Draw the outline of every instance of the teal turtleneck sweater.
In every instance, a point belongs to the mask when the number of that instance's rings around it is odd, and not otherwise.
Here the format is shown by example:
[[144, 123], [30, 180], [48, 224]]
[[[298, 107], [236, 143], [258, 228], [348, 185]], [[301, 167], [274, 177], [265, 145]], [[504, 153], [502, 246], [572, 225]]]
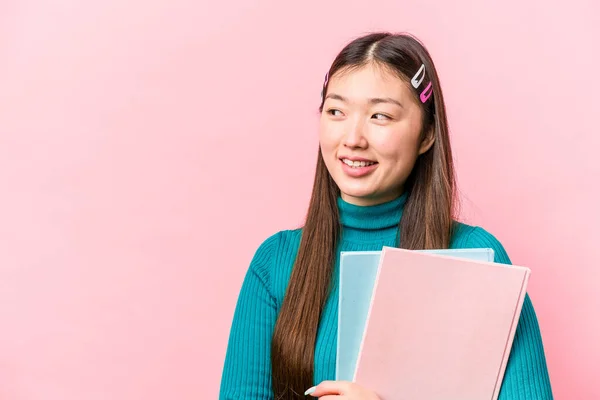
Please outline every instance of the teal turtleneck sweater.
[[[222, 377], [220, 391], [220, 400], [262, 400], [273, 399], [271, 384], [270, 343], [278, 312], [280, 308], [299, 246], [301, 229], [278, 232], [265, 240], [256, 251], [245, 277], [238, 300], [232, 324]], [[381, 250], [383, 246], [397, 246], [398, 226], [405, 200], [403, 196], [390, 202], [374, 206], [363, 207], [350, 204], [339, 198], [338, 203], [342, 228], [334, 274], [334, 289], [324, 308], [315, 346], [314, 384], [335, 379], [338, 289], [336, 279], [339, 266], [339, 251], [368, 250]], [[522, 311], [498, 400], [549, 400], [553, 398], [539, 326], [531, 300], [527, 295]], [[510, 264], [510, 259], [500, 242], [483, 228], [458, 223], [449, 248], [493, 248], [496, 262]]]

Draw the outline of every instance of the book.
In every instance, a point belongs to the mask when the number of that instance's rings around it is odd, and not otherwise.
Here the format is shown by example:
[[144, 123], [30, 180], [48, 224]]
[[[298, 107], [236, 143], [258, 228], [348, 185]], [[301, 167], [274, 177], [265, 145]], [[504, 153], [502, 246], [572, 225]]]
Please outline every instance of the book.
[[524, 300], [531, 271], [525, 267], [418, 252], [395, 248], [383, 247], [354, 376], [355, 382], [374, 391], [383, 399], [412, 399], [429, 400], [450, 399], [486, 399], [497, 400]]
[[[340, 254], [338, 312], [337, 350], [336, 367], [336, 380], [352, 381], [353, 379], [360, 346], [365, 327], [373, 289], [380, 261], [381, 251], [345, 251]], [[423, 252], [491, 262], [494, 258], [494, 250], [489, 248], [470, 249], [416, 250]]]

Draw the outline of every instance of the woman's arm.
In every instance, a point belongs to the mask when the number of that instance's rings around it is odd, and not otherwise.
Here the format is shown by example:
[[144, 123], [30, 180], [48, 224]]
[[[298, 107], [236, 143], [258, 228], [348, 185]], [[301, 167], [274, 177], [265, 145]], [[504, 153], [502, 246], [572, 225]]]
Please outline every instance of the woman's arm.
[[275, 300], [270, 291], [269, 278], [273, 255], [277, 249], [278, 235], [273, 235], [261, 244], [254, 256], [244, 280], [238, 299], [231, 328], [222, 376], [219, 400], [272, 400], [270, 351], [271, 339], [277, 316], [277, 310]]
[[[540, 329], [532, 301], [527, 293], [525, 298], [512, 346], [498, 400], [553, 400], [553, 396]], [[507, 264], [512, 264], [510, 259], [502, 245], [493, 235], [481, 228], [475, 228], [469, 237], [469, 242], [478, 247], [491, 248], [495, 251], [495, 262]]]
[[507, 365], [498, 400], [552, 400], [553, 396], [545, 356], [542, 339], [537, 319], [531, 299], [526, 295]]

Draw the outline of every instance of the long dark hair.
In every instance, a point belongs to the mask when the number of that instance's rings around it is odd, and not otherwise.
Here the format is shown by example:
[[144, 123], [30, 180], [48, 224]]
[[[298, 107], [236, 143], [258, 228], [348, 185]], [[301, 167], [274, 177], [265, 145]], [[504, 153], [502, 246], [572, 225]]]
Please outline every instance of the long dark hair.
[[[328, 74], [329, 78], [342, 69], [359, 68], [371, 63], [388, 68], [409, 85], [412, 78], [424, 63], [426, 73], [418, 91], [413, 88], [414, 95], [423, 112], [422, 137], [430, 133], [434, 135], [434, 142], [431, 148], [419, 157], [404, 187], [408, 194], [399, 226], [400, 230], [399, 247], [410, 249], [448, 248], [454, 219], [455, 193], [455, 179], [445, 106], [438, 76], [433, 62], [427, 50], [416, 38], [408, 34], [372, 33], [354, 40], [345, 46], [333, 62]], [[329, 174], [319, 148], [314, 184], [306, 219], [303, 229], [299, 250], [274, 331], [271, 351], [273, 391], [276, 399], [302, 399], [304, 390], [313, 385], [315, 343], [322, 310], [330, 291], [330, 286], [335, 260], [335, 251], [340, 231], [337, 198], [340, 194], [339, 189]], [[429, 99], [422, 104], [419, 96], [429, 81], [433, 92]], [[327, 91], [327, 81], [323, 88], [323, 99]], [[322, 100], [319, 110], [323, 108]]]

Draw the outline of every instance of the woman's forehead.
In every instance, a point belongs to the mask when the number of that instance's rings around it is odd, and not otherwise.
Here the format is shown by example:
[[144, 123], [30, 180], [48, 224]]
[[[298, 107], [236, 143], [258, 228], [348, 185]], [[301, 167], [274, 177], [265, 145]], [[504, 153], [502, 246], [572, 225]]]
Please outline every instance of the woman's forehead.
[[372, 98], [390, 98], [397, 99], [400, 103], [406, 96], [410, 96], [410, 89], [407, 81], [402, 79], [388, 68], [385, 68], [370, 64], [357, 68], [348, 68], [337, 72], [329, 79], [328, 88], [328, 94], [333, 94], [351, 100], [359, 101]]

